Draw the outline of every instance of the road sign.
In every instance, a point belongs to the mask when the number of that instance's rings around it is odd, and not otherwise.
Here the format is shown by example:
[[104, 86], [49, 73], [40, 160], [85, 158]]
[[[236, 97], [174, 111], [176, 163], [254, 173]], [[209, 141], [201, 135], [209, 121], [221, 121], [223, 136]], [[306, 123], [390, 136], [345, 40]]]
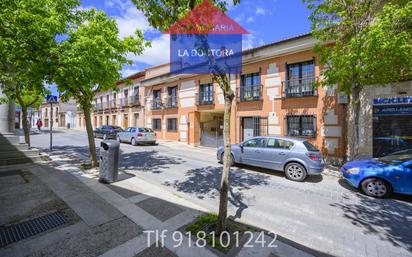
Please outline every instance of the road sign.
[[53, 95], [47, 95], [46, 97], [46, 101], [49, 103], [57, 103], [57, 96]]

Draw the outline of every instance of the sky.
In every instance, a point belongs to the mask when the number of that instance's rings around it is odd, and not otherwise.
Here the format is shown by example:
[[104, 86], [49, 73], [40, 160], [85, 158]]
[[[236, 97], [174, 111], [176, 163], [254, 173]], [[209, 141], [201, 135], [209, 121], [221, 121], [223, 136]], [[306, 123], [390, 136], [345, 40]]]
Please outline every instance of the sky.
[[[241, 3], [235, 6], [230, 5], [227, 14], [244, 28], [251, 33], [247, 35], [244, 35], [242, 45], [244, 49], [266, 44], [286, 38], [305, 33], [310, 31], [309, 11], [301, 0], [241, 0]], [[94, 8], [104, 10], [108, 16], [113, 17], [117, 22], [121, 37], [133, 34], [137, 28], [142, 30], [146, 39], [152, 41], [152, 47], [145, 50], [143, 54], [139, 56], [131, 55], [127, 56], [133, 61], [133, 65], [125, 65], [121, 74], [125, 77], [142, 70], [150, 66], [157, 65], [169, 62], [169, 35], [165, 35], [151, 27], [144, 16], [133, 4], [130, 0], [80, 0], [82, 9]], [[53, 86], [51, 91], [55, 94], [57, 89]]]

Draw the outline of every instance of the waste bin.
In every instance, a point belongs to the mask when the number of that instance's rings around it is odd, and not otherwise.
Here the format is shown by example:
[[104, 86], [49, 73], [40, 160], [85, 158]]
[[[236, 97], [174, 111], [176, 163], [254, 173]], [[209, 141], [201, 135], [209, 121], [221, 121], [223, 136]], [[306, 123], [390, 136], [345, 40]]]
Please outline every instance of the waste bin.
[[112, 183], [118, 180], [118, 175], [119, 153], [120, 143], [114, 140], [105, 140], [101, 142], [100, 149], [99, 175], [99, 182], [104, 183]]

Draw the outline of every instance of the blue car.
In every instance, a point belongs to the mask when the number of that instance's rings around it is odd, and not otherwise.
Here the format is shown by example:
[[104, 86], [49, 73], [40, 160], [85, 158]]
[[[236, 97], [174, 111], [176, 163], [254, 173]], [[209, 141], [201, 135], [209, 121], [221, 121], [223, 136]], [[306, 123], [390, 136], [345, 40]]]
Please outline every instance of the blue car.
[[356, 160], [345, 164], [341, 169], [341, 171], [345, 179], [353, 186], [360, 189], [365, 194], [373, 197], [382, 198], [388, 197], [392, 192], [396, 193], [412, 195], [412, 149], [399, 151], [383, 157], [365, 160]]

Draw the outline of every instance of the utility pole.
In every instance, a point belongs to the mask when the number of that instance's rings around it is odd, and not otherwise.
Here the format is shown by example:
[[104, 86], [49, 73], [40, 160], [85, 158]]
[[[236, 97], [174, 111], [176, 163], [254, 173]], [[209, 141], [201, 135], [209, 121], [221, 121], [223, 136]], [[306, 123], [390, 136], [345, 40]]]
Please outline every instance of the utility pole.
[[50, 101], [50, 109], [51, 107], [50, 116], [50, 153], [52, 150], [52, 136], [53, 120], [53, 101]]

